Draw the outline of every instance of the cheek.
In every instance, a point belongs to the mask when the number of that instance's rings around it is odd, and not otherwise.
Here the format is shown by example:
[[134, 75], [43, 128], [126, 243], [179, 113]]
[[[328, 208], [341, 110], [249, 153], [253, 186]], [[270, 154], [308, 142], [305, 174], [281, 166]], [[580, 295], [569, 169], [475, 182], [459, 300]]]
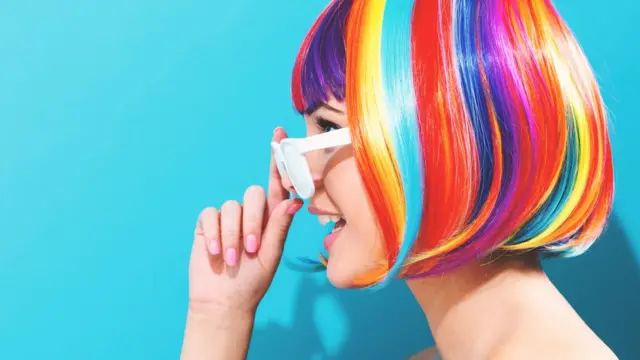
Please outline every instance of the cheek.
[[325, 185], [328, 193], [344, 217], [351, 232], [355, 234], [360, 234], [364, 237], [368, 237], [377, 232], [376, 220], [363, 183], [360, 176], [353, 158], [346, 160], [336, 167], [334, 176], [329, 176], [325, 181]]
[[362, 206], [366, 206], [369, 211], [368, 199], [359, 173], [356, 164], [354, 157], [349, 157], [338, 162], [330, 161], [327, 166], [330, 170], [324, 175], [324, 186], [330, 198], [339, 209], [342, 214], [347, 218], [353, 217], [363, 210]]
[[348, 222], [331, 250], [327, 276], [335, 287], [347, 287], [352, 285], [355, 278], [370, 271], [384, 259], [383, 242], [377, 228], [377, 223], [362, 182], [353, 159], [346, 159], [333, 169], [325, 179], [325, 187], [329, 196]]

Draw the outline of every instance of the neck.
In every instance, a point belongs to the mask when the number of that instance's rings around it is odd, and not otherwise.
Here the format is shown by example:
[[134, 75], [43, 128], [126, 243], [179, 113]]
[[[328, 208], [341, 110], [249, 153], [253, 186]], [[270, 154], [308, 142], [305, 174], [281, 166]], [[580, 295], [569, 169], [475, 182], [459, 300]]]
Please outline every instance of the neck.
[[548, 301], [557, 301], [561, 296], [543, 272], [538, 260], [531, 256], [520, 256], [483, 263], [474, 263], [442, 276], [408, 280], [407, 283], [425, 314], [438, 349], [445, 359], [457, 359], [486, 358], [499, 349], [509, 337], [513, 335], [517, 327], [529, 323], [528, 319], [535, 318], [536, 314], [541, 314], [541, 307], [548, 306]]

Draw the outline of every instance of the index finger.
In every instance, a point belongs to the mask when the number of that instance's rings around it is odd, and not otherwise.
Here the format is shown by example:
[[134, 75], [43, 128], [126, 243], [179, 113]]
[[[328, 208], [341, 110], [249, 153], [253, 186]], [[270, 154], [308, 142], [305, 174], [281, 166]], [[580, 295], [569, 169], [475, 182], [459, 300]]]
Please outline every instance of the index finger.
[[[276, 164], [275, 157], [272, 149], [271, 154], [268, 188], [267, 201], [267, 207], [268, 215], [270, 215], [278, 204], [289, 198], [289, 191], [283, 187], [281, 177]], [[280, 143], [281, 140], [288, 137], [284, 129], [277, 127], [274, 131], [272, 142]]]

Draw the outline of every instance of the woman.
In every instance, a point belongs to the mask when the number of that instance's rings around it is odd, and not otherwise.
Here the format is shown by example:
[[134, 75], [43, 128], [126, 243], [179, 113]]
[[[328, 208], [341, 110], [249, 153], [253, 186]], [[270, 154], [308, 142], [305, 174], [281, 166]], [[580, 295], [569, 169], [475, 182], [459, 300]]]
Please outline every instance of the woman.
[[324, 239], [328, 257], [320, 259], [332, 284], [338, 287], [383, 286], [393, 278], [404, 277], [428, 320], [437, 347], [417, 356], [424, 358], [469, 359], [616, 359], [615, 355], [584, 323], [541, 270], [541, 256], [574, 256], [585, 252], [601, 233], [612, 207], [613, 173], [605, 110], [594, 76], [573, 36], [548, 0], [419, 0], [413, 1], [335, 0], [324, 10], [304, 41], [293, 74], [293, 102], [306, 121], [307, 139], [288, 139], [283, 129], [275, 129], [268, 192], [254, 186], [246, 190], [242, 205], [231, 200], [218, 209], [204, 209], [198, 221], [190, 267], [190, 305], [182, 359], [240, 359], [246, 356], [256, 307], [267, 290], [278, 265], [287, 231], [295, 213], [302, 207], [302, 200], [288, 198], [291, 191], [308, 200], [309, 211], [319, 216], [321, 222], [335, 221], [334, 230]]

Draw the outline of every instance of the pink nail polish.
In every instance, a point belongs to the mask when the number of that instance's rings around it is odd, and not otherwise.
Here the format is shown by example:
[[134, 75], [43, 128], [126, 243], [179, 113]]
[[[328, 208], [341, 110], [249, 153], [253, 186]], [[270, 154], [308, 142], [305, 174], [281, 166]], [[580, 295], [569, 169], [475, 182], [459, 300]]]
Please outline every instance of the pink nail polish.
[[251, 234], [252, 235], [248, 235], [246, 241], [246, 250], [250, 253], [254, 253], [256, 252], [258, 248], [258, 244], [257, 237]]
[[302, 205], [303, 204], [299, 202], [295, 202], [288, 208], [287, 213], [290, 215], [294, 215], [297, 211], [301, 209]]
[[237, 263], [237, 253], [236, 249], [232, 248], [228, 248], [226, 252], [226, 264], [229, 266], [235, 266]]
[[214, 239], [210, 239], [209, 242], [209, 249], [212, 255], [218, 255], [220, 252], [220, 248], [218, 242]]
[[208, 252], [212, 255], [217, 255], [219, 252], [219, 248], [217, 242], [212, 238], [205, 238], [205, 245]]

